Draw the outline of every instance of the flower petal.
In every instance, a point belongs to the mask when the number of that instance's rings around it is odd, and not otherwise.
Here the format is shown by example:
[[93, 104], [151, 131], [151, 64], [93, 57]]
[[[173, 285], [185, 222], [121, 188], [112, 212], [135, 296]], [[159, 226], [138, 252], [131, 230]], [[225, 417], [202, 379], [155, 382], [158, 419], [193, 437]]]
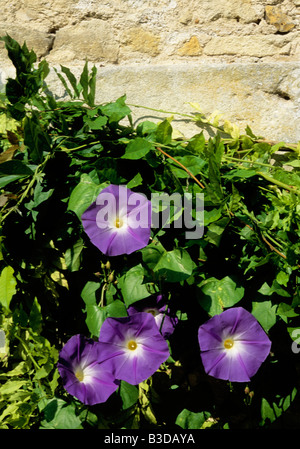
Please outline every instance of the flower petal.
[[[148, 244], [151, 233], [151, 202], [144, 195], [133, 192], [124, 186], [110, 185], [100, 192], [95, 202], [92, 203], [81, 216], [83, 227], [93, 244], [103, 253], [110, 256], [115, 256], [123, 254], [129, 254], [144, 247]], [[116, 221], [117, 218], [121, 220], [122, 226], [116, 226]]]
[[202, 352], [201, 355], [202, 361], [205, 368], [206, 373], [216, 378], [224, 380], [229, 380], [233, 382], [246, 382], [250, 380], [250, 377], [247, 371], [246, 366], [238, 353], [233, 356], [229, 356], [229, 351], [223, 350], [211, 350], [213, 351]]
[[[130, 254], [146, 246], [148, 243], [150, 236], [150, 230], [141, 229], [137, 230], [137, 229], [132, 230], [128, 226], [124, 231], [120, 229], [114, 234], [114, 238], [107, 243], [105, 254], [110, 256], [114, 256], [124, 254]], [[104, 246], [102, 242], [102, 249]]]
[[162, 295], [157, 295], [146, 298], [136, 302], [130, 306], [127, 310], [128, 314], [131, 315], [140, 312], [145, 312], [150, 313], [154, 316], [157, 326], [164, 338], [167, 338], [173, 333], [175, 328], [178, 323], [178, 317], [171, 315], [170, 310], [167, 306], [166, 301], [164, 300]]
[[[150, 377], [169, 356], [168, 344], [159, 332], [154, 317], [150, 314], [142, 312], [126, 317], [118, 318], [107, 318], [102, 325], [100, 332], [99, 341], [106, 345], [101, 352], [101, 356], [103, 361], [110, 366], [110, 369], [116, 378], [135, 385]], [[137, 345], [137, 349], [131, 350], [126, 344], [132, 339]]]
[[[101, 357], [102, 347], [101, 343], [86, 338], [80, 335], [76, 335], [70, 338], [60, 352], [57, 366], [61, 377], [64, 388], [72, 395], [85, 404], [92, 405], [106, 401], [111, 394], [118, 388], [119, 383], [115, 379], [112, 373], [108, 371], [109, 366], [101, 362]], [[83, 379], [79, 380], [76, 376], [76, 372], [79, 368], [83, 375]]]
[[[217, 378], [227, 380], [234, 382], [247, 382], [255, 374], [267, 357], [270, 351], [271, 346], [271, 342], [262, 328], [253, 315], [241, 307], [229, 309], [215, 316], [199, 327], [198, 334], [198, 339], [201, 352], [201, 357], [205, 371], [210, 375]], [[230, 348], [225, 348], [224, 341], [228, 338], [232, 339], [234, 345]]]

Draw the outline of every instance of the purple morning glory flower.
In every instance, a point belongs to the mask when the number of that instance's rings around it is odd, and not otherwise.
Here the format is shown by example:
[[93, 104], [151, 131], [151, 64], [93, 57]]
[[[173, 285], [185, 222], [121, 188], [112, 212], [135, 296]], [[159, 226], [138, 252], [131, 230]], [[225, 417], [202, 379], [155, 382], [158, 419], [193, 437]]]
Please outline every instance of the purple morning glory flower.
[[93, 202], [81, 216], [83, 226], [92, 243], [104, 254], [110, 256], [114, 256], [131, 253], [147, 246], [150, 237], [151, 229], [151, 202], [142, 194], [134, 192], [124, 186], [110, 185], [101, 191], [95, 202]]
[[110, 364], [112, 372], [117, 379], [123, 380], [131, 384], [136, 385], [150, 377], [170, 355], [167, 342], [159, 332], [154, 317], [148, 313], [141, 312], [127, 317], [115, 318], [108, 317], [101, 326], [99, 341], [106, 343], [106, 348], [102, 352], [103, 358]]
[[105, 402], [108, 398], [118, 387], [119, 383], [107, 368], [105, 363], [101, 362], [102, 343], [96, 342], [81, 335], [77, 334], [69, 339], [60, 352], [58, 364], [58, 370], [62, 379], [63, 385], [66, 390], [86, 405], [92, 405]]
[[216, 378], [236, 382], [247, 382], [255, 374], [270, 352], [271, 342], [266, 334], [258, 322], [253, 315], [241, 307], [229, 309], [211, 318], [199, 328], [198, 337], [203, 365], [206, 373]]
[[164, 338], [168, 338], [174, 331], [176, 324], [177, 326], [178, 321], [177, 317], [172, 315], [162, 295], [157, 295], [159, 296], [147, 298], [139, 301], [128, 307], [127, 311], [129, 315], [133, 315], [134, 313], [143, 312], [149, 313], [153, 315], [158, 328]]

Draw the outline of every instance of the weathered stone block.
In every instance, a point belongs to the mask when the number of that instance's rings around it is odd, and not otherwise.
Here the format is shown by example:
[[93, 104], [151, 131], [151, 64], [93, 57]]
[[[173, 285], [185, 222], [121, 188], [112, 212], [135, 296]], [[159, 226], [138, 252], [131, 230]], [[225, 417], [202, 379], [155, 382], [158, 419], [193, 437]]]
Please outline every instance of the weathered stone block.
[[72, 26], [67, 26], [57, 31], [51, 55], [47, 58], [50, 62], [55, 61], [55, 63], [64, 63], [76, 60], [104, 61], [112, 63], [116, 63], [118, 59], [119, 48], [115, 41], [114, 34], [107, 21], [96, 19], [89, 19]]
[[[5, 23], [0, 23], [0, 36], [4, 36], [8, 34], [22, 45], [26, 41], [27, 46], [30, 50], [33, 48], [39, 58], [47, 54], [52, 45], [53, 40], [53, 36], [45, 30], [44, 31], [37, 29], [32, 28], [29, 26], [17, 26], [9, 25]], [[7, 59], [7, 52], [3, 42], [0, 42], [0, 55], [1, 59]]]
[[289, 54], [291, 46], [291, 38], [287, 38], [284, 36], [270, 36], [260, 35], [238, 36], [231, 36], [215, 37], [204, 47], [204, 54], [217, 56], [222, 55], [236, 55], [257, 57], [261, 57], [277, 55], [285, 55]]
[[[300, 88], [299, 84], [300, 64], [294, 63], [234, 64], [188, 64], [156, 65], [157, 66], [142, 65], [122, 67], [106, 67], [99, 69], [97, 81], [98, 102], [111, 101], [126, 93], [128, 103], [142, 105], [171, 112], [168, 114], [161, 114], [145, 109], [133, 108], [133, 117], [138, 120], [147, 119], [171, 115], [172, 111], [178, 112], [191, 113], [195, 112], [186, 102], [198, 102], [204, 113], [211, 113], [218, 110], [224, 114], [224, 118], [238, 124], [243, 133], [247, 124], [258, 135], [268, 138], [293, 142], [300, 140]], [[174, 115], [173, 127], [189, 136], [201, 130], [195, 124], [187, 123], [184, 117]]]
[[[298, 18], [300, 13], [300, 0], [104, 0], [2, 0], [1, 11], [0, 34], [8, 33], [21, 44], [26, 40], [28, 47], [35, 50], [39, 59], [45, 57], [51, 66], [65, 65], [79, 76], [86, 60], [99, 66], [98, 83], [99, 101], [110, 101], [126, 93], [130, 102], [144, 104], [150, 107], [191, 112], [185, 101], [199, 102], [205, 113], [220, 109], [229, 120], [236, 121], [243, 127], [247, 122], [255, 132], [273, 139], [293, 141], [299, 140], [300, 92], [299, 82], [300, 26]], [[0, 73], [3, 84], [12, 67], [2, 41], [0, 47]], [[53, 71], [49, 79], [58, 95], [62, 96], [66, 93]], [[196, 131], [181, 120], [174, 123], [175, 127]], [[136, 117], [147, 111], [133, 109]]]
[[221, 18], [233, 19], [237, 19], [242, 21], [246, 23], [254, 22], [260, 19], [263, 13], [260, 5], [255, 3], [250, 0], [205, 0], [198, 5], [197, 11], [200, 17], [207, 22], [217, 20]]
[[196, 36], [192, 36], [189, 40], [190, 41], [185, 42], [183, 46], [182, 47], [178, 49], [177, 53], [181, 56], [197, 56], [202, 54], [202, 48], [197, 37]]
[[[150, 66], [147, 64], [143, 65], [99, 67], [97, 78], [96, 100], [98, 104], [113, 101], [126, 93], [128, 103], [166, 111], [161, 113], [141, 108], [132, 107], [133, 119], [138, 123], [143, 120], [157, 120], [174, 114], [172, 126], [189, 137], [205, 128], [188, 121], [186, 118], [172, 113], [188, 113], [192, 115], [195, 111], [187, 102], [198, 102], [204, 114], [220, 111], [224, 118], [238, 125], [243, 133], [248, 124], [256, 135], [278, 141], [295, 142], [300, 141], [300, 63], [222, 64], [218, 63], [200, 64], [179, 64]], [[54, 70], [51, 70], [47, 83], [52, 92], [59, 97], [64, 97], [66, 93]], [[0, 90], [4, 88], [6, 78], [14, 75], [11, 67], [5, 71], [0, 68]], [[78, 79], [84, 65], [69, 67]]]
[[279, 6], [275, 6], [267, 5], [265, 8], [267, 22], [275, 27], [278, 31], [282, 33], [286, 33], [290, 31], [295, 27], [295, 23], [290, 19], [288, 15], [284, 14]]
[[123, 45], [127, 47], [130, 51], [144, 53], [148, 54], [151, 56], [155, 56], [159, 54], [159, 49], [160, 37], [152, 32], [146, 30], [141, 27], [135, 27], [128, 30], [127, 29], [124, 33], [122, 40]]

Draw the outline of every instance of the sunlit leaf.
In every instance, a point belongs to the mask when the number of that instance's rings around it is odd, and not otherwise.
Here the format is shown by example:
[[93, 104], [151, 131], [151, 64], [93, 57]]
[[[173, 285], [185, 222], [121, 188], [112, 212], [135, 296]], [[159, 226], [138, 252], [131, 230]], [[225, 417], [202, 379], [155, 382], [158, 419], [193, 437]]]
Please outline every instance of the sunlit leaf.
[[152, 149], [152, 144], [144, 138], [138, 137], [133, 140], [129, 142], [126, 148], [125, 153], [122, 157], [122, 158], [127, 159], [133, 159], [133, 160], [142, 158], [143, 157]]
[[127, 273], [120, 278], [118, 283], [121, 290], [124, 301], [127, 307], [133, 303], [137, 301], [147, 297], [154, 293], [153, 287], [148, 283], [144, 282], [145, 273], [143, 268], [141, 264], [139, 264], [127, 271]]
[[209, 412], [193, 412], [187, 409], [183, 409], [181, 413], [177, 416], [176, 420], [176, 424], [182, 428], [185, 429], [201, 429], [204, 423], [211, 415]]
[[99, 184], [94, 183], [89, 175], [83, 174], [78, 185], [74, 188], [70, 196], [68, 204], [68, 209], [72, 211], [80, 218], [83, 213], [96, 199], [98, 194], [108, 185], [107, 183]]
[[253, 302], [252, 305], [252, 310], [251, 312], [253, 315], [258, 321], [267, 333], [276, 322], [276, 313], [277, 307], [276, 305], [272, 305], [272, 301], [264, 301], [260, 302]]
[[200, 289], [201, 293], [199, 293], [198, 299], [201, 306], [212, 316], [223, 312], [225, 308], [231, 307], [238, 303], [242, 299], [244, 295], [244, 287], [239, 285], [231, 278], [231, 277], [227, 276], [221, 279], [217, 279], [213, 277], [201, 282], [198, 286]]
[[16, 292], [16, 288], [17, 282], [14, 276], [14, 270], [11, 266], [7, 266], [3, 268], [3, 269], [0, 276], [0, 303], [7, 309], [9, 309], [12, 298]]
[[187, 279], [192, 273], [195, 265], [187, 251], [180, 249], [175, 249], [175, 250], [163, 253], [159, 259], [153, 270], [163, 279], [168, 282], [178, 282]]

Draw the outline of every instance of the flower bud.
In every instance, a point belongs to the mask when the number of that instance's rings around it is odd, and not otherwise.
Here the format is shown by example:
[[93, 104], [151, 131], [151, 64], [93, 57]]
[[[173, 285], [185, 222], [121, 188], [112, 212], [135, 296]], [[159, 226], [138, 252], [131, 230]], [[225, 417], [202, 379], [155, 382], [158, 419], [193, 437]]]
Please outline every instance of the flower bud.
[[111, 283], [114, 281], [114, 272], [111, 272], [108, 277], [108, 282]]

